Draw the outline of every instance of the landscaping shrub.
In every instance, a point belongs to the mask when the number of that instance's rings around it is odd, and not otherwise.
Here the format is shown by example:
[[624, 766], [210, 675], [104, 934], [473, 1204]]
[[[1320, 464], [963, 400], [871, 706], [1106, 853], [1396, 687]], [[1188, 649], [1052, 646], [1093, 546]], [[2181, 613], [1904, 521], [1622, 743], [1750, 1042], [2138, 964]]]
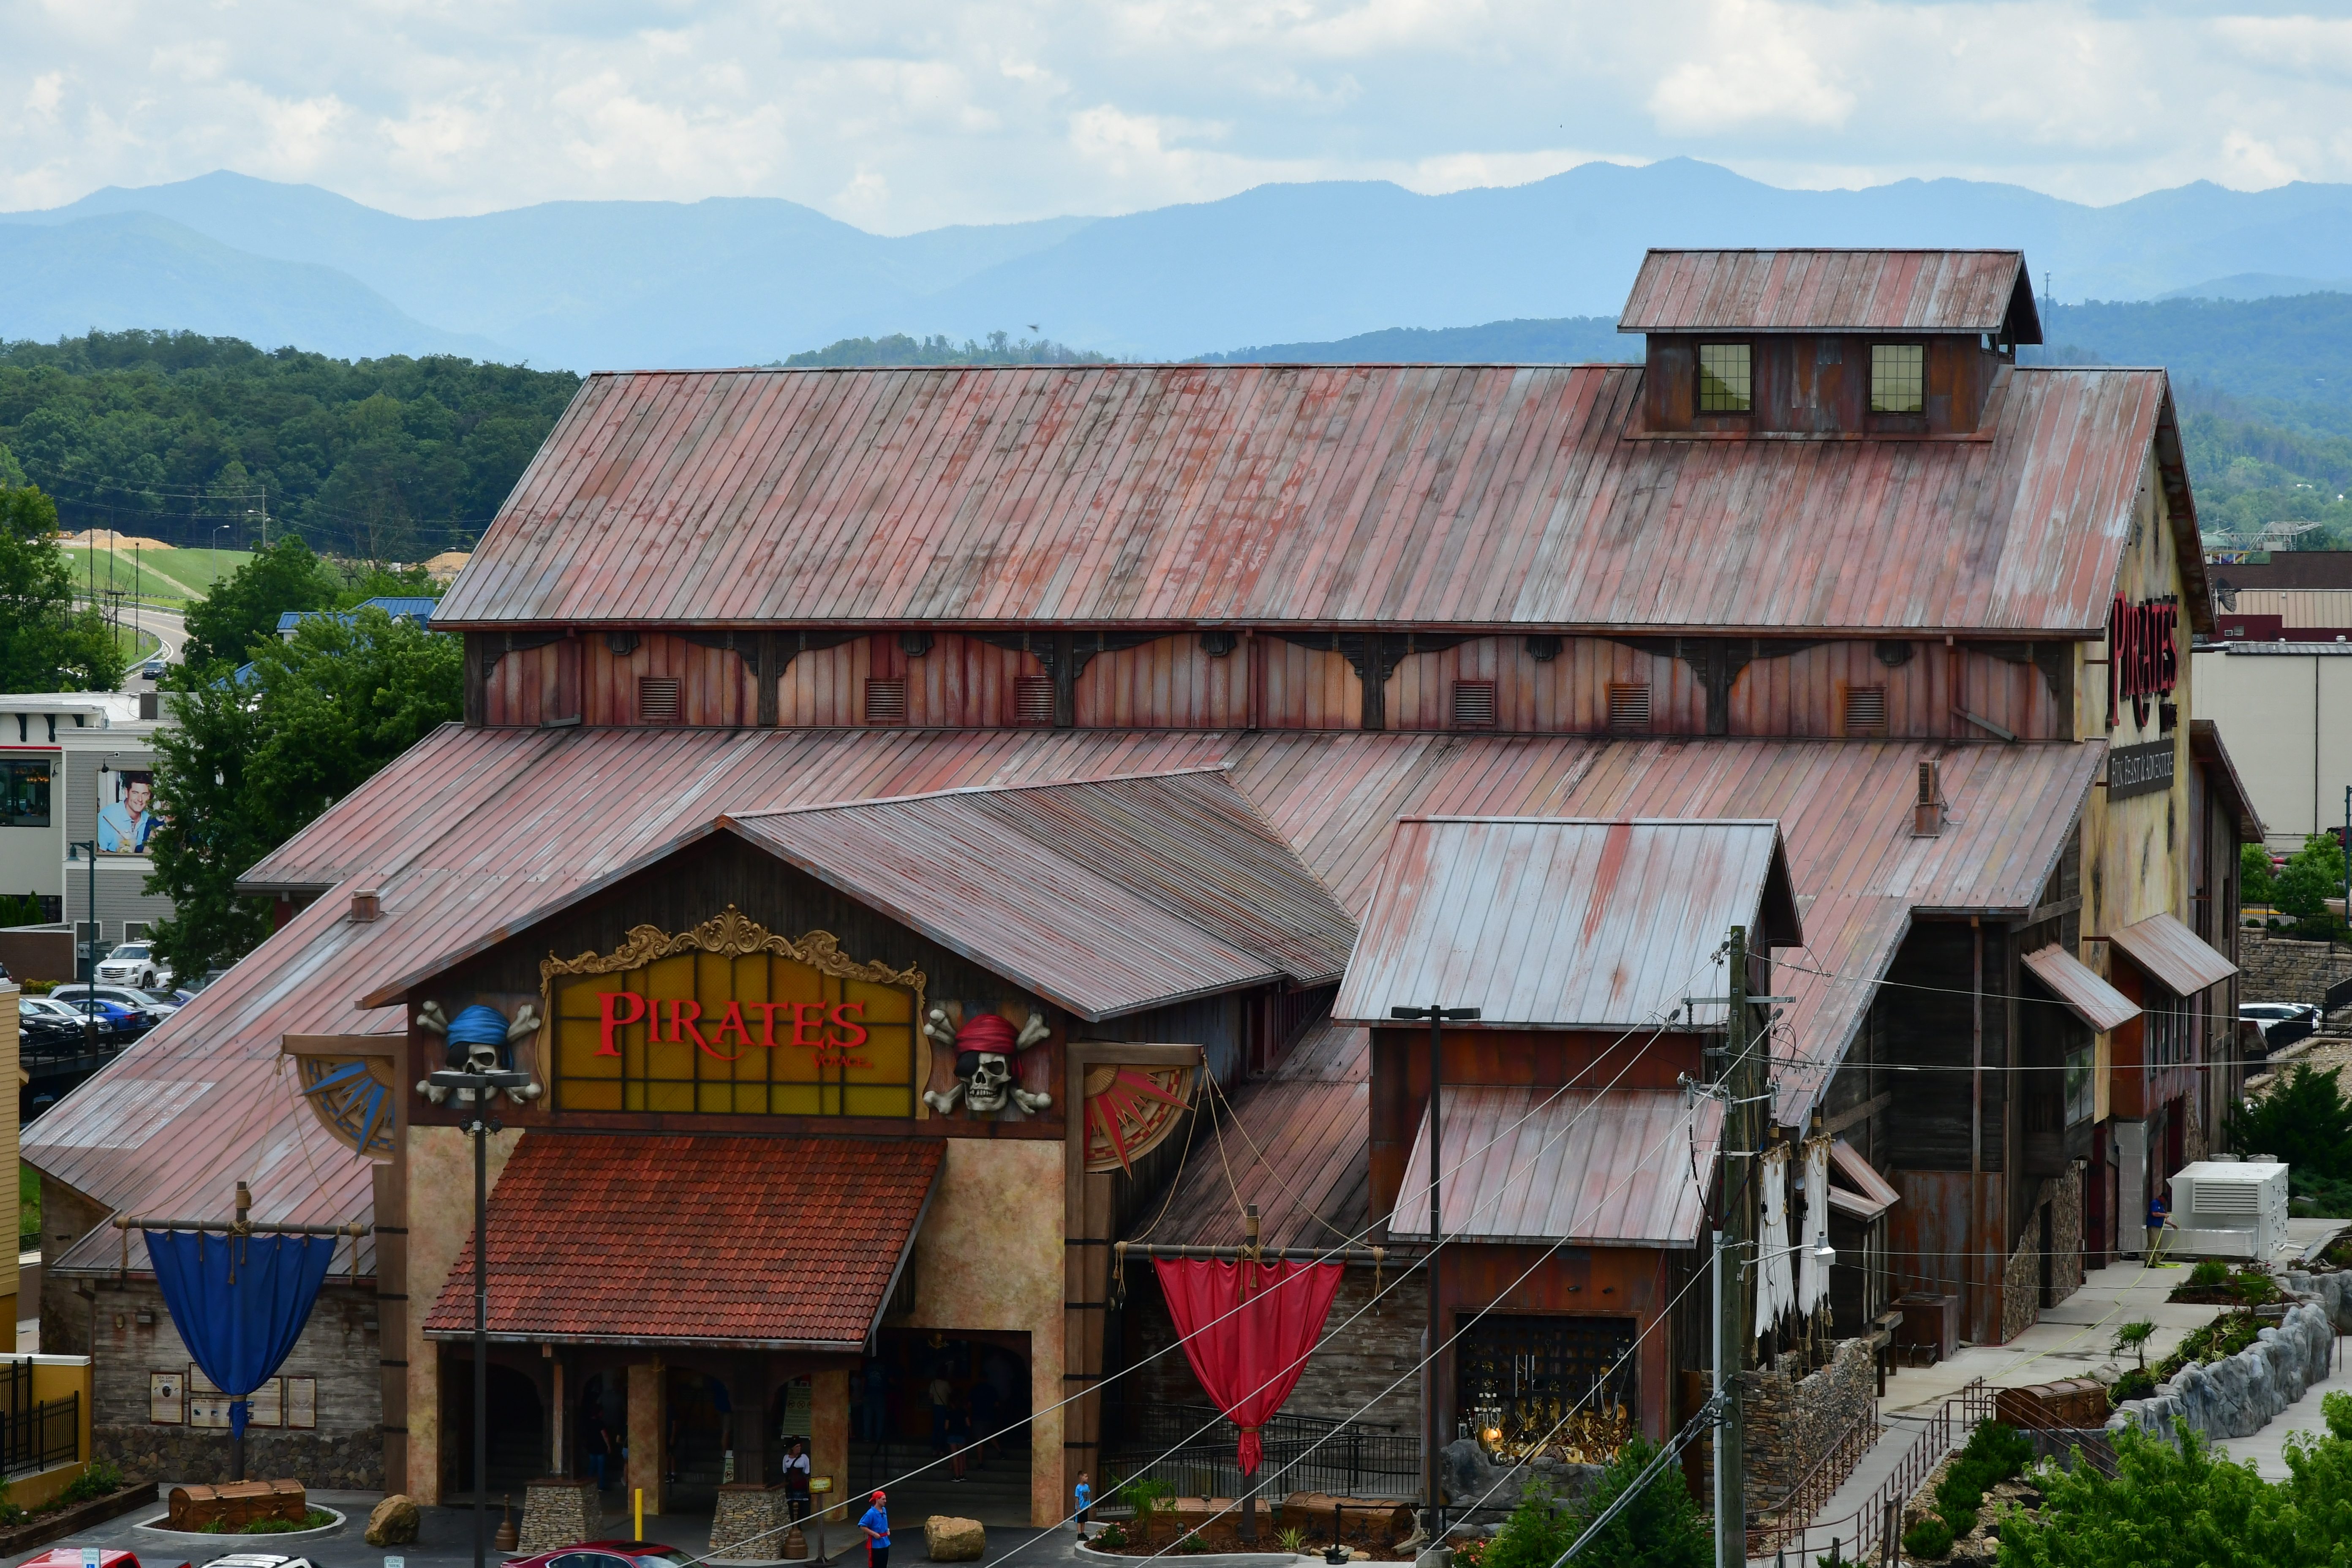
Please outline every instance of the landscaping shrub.
[[109, 1495], [123, 1487], [124, 1479], [121, 1469], [112, 1461], [101, 1458], [93, 1461], [81, 1476], [64, 1489], [58, 1501], [62, 1505], [70, 1505]]
[[1949, 1551], [1956, 1538], [1948, 1525], [1938, 1515], [1928, 1514], [1904, 1532], [1900, 1543], [1905, 1553], [1915, 1558], [1935, 1558], [1943, 1556]]

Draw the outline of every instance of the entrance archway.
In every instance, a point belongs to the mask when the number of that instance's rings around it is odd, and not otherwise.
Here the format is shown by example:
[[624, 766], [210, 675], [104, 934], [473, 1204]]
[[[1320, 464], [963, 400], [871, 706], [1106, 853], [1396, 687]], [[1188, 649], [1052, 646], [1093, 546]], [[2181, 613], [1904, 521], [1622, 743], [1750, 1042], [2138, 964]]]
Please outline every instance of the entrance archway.
[[[541, 1393], [534, 1380], [518, 1369], [493, 1362], [487, 1370], [488, 1485], [492, 1499], [509, 1492], [520, 1500], [530, 1481], [546, 1473], [550, 1453]], [[443, 1363], [445, 1496], [471, 1498], [474, 1476], [473, 1361], [470, 1352], [447, 1356]]]

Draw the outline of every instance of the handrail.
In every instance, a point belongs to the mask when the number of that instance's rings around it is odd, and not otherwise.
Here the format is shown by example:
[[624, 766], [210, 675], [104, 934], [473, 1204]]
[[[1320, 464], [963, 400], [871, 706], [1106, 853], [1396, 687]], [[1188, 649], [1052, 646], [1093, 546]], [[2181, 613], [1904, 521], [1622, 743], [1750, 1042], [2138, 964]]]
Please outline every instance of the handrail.
[[1794, 1484], [1771, 1511], [1772, 1521], [1748, 1531], [1748, 1556], [1753, 1559], [1804, 1536], [1811, 1514], [1829, 1500], [1858, 1465], [1861, 1457], [1884, 1431], [1874, 1403], [1870, 1410], [1838, 1436], [1803, 1478]]
[[1884, 1568], [1895, 1568], [1901, 1560], [1898, 1544], [1904, 1507], [1954, 1447], [1954, 1411], [1957, 1406], [1969, 1428], [1993, 1415], [1994, 1393], [1979, 1376], [1921, 1421], [1918, 1437], [1897, 1462], [1895, 1469], [1855, 1511], [1831, 1521], [1811, 1522], [1788, 1533], [1783, 1540], [1805, 1542], [1808, 1537], [1826, 1534], [1843, 1542], [1851, 1532], [1855, 1563], [1865, 1563], [1874, 1556]]

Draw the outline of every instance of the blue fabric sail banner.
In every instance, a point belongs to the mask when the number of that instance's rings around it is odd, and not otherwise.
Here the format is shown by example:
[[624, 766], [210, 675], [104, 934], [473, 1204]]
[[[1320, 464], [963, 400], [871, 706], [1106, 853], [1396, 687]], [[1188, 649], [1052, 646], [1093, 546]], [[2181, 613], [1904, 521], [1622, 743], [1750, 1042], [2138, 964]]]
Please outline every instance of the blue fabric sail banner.
[[268, 1235], [225, 1236], [194, 1232], [144, 1230], [142, 1234], [163, 1296], [175, 1328], [205, 1377], [230, 1398], [231, 1434], [242, 1437], [249, 1417], [247, 1396], [274, 1374], [291, 1352], [313, 1306], [337, 1247], [334, 1237]]

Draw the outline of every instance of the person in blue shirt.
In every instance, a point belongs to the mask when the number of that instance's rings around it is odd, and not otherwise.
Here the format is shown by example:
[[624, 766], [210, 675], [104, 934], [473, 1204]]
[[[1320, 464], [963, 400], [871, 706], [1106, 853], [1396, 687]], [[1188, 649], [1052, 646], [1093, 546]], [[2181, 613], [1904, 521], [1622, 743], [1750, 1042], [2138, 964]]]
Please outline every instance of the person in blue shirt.
[[887, 1568], [890, 1536], [886, 1509], [886, 1493], [878, 1489], [872, 1494], [870, 1507], [858, 1521], [867, 1539], [869, 1568]]
[[1089, 1472], [1081, 1472], [1074, 1489], [1077, 1528], [1083, 1537], [1088, 1528], [1092, 1492]]

